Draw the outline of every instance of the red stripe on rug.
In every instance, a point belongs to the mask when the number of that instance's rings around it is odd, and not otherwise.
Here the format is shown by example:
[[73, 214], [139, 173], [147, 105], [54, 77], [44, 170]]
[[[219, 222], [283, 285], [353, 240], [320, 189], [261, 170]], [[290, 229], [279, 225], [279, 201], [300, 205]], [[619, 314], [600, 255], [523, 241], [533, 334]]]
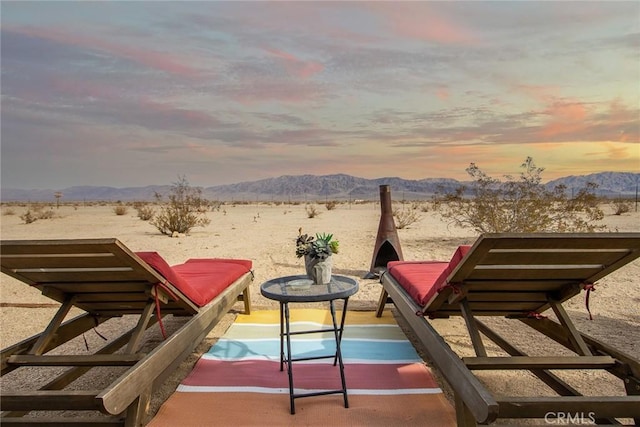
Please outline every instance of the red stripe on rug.
[[[283, 372], [279, 368], [279, 362], [263, 361], [223, 361], [200, 359], [190, 374], [181, 383], [188, 386], [245, 386], [275, 388], [288, 388], [288, 377], [285, 364]], [[430, 388], [439, 387], [426, 366], [418, 363], [409, 364], [345, 364], [345, 378], [349, 389], [371, 389], [376, 390], [387, 389]], [[294, 363], [293, 370], [295, 387], [306, 389], [341, 389], [339, 368], [329, 363], [324, 364], [308, 363]]]
[[344, 408], [342, 395], [333, 395], [295, 399], [296, 415], [291, 415], [289, 409], [289, 398], [288, 394], [270, 395], [251, 393], [184, 393], [176, 392], [168, 399], [148, 426], [155, 427], [237, 426], [241, 427], [264, 426], [362, 426], [371, 427], [382, 426], [413, 425], [443, 427], [456, 425], [454, 410], [442, 394], [428, 395], [377, 396], [354, 395], [349, 397], [350, 408]]

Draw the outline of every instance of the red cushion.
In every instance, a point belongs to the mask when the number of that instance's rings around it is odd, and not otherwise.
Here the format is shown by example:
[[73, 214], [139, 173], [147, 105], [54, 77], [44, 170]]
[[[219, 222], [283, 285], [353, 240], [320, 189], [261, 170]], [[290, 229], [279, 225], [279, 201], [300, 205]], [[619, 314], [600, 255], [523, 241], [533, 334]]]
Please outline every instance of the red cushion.
[[172, 266], [173, 270], [188, 282], [191, 287], [197, 291], [200, 296], [199, 300], [190, 297], [193, 302], [200, 306], [205, 305], [244, 274], [250, 271], [252, 264], [250, 260], [198, 259], [200, 260], [190, 260], [183, 264]]
[[241, 265], [245, 267], [247, 271], [251, 270], [252, 266], [252, 260], [238, 259], [214, 258], [200, 258], [198, 259], [190, 259], [186, 261], [186, 263], [201, 262], [210, 262], [214, 261], [217, 262], [232, 263]]
[[465, 245], [457, 248], [450, 261], [448, 265], [435, 282], [438, 289], [446, 285], [446, 280], [448, 276], [449, 276], [471, 248], [471, 246]]
[[393, 261], [388, 263], [388, 272], [405, 290], [418, 305], [422, 306], [426, 305], [439, 290], [446, 285], [446, 279], [463, 258], [465, 254], [469, 251], [470, 246], [459, 246], [449, 262], [433, 261], [405, 262], [407, 261]]
[[448, 263], [435, 261], [415, 262], [393, 261], [388, 263], [388, 272], [405, 290], [416, 303], [421, 306], [425, 305], [437, 291], [435, 287], [436, 280], [448, 265]]
[[158, 272], [191, 300], [195, 304], [201, 307], [207, 304], [228, 286], [251, 269], [253, 263], [249, 260], [212, 259], [192, 259], [183, 264], [171, 266], [156, 252], [136, 252], [137, 255]]
[[189, 284], [181, 277], [175, 273], [173, 269], [168, 264], [161, 255], [156, 252], [136, 252], [136, 255], [140, 257], [144, 261], [172, 284], [172, 285], [181, 290], [184, 288], [189, 288]]

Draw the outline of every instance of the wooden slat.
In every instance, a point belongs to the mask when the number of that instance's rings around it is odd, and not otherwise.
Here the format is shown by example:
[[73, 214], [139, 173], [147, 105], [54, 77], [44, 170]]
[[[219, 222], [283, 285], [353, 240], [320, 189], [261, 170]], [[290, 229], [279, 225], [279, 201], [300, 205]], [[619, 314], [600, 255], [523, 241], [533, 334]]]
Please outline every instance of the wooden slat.
[[15, 392], [8, 392], [4, 391], [0, 397], [0, 405], [3, 411], [47, 410], [99, 410], [100, 408], [96, 397], [99, 392], [98, 390], [82, 391], [48, 391], [37, 390], [39, 391]]
[[514, 280], [510, 278], [498, 280], [497, 279], [481, 280], [467, 280], [463, 283], [469, 287], [474, 289], [474, 291], [480, 291], [484, 292], [489, 291], [514, 291], [521, 292], [530, 291], [547, 292], [556, 290], [567, 285], [567, 280], [548, 279], [544, 280]]
[[129, 366], [133, 365], [143, 358], [145, 354], [94, 354], [92, 355], [46, 355], [42, 356], [28, 355], [14, 355], [9, 357], [6, 363], [10, 365], [29, 366]]
[[37, 240], [2, 240], [2, 255], [29, 254], [62, 254], [85, 253], [113, 253], [113, 248], [118, 246], [118, 240], [114, 238], [105, 238], [103, 239], [71, 239]]
[[62, 426], [85, 427], [103, 427], [124, 426], [125, 421], [124, 418], [118, 417], [53, 417], [49, 416], [45, 418], [41, 417], [36, 419], [29, 417], [4, 417], [0, 418], [0, 422], [3, 427], [20, 426]]
[[463, 357], [463, 361], [468, 368], [474, 370], [499, 370], [520, 369], [524, 370], [539, 369], [600, 369], [614, 366], [616, 361], [612, 358], [607, 356], [550, 357], [512, 356], [507, 357]]
[[[514, 301], [501, 302], [481, 301], [478, 302], [474, 301], [469, 302], [470, 307], [474, 312], [479, 311], [489, 311], [522, 312], [527, 312], [534, 311], [538, 308], [543, 306], [546, 303], [524, 301], [526, 302]], [[459, 310], [458, 305], [443, 304], [440, 310], [445, 310], [452, 309]]]
[[509, 265], [491, 266], [478, 266], [464, 279], [473, 281], [482, 280], [490, 280], [494, 281], [507, 280], [557, 280], [561, 282], [581, 282], [602, 270], [603, 266], [590, 264], [581, 266], [576, 265], [563, 267], [557, 266], [547, 266], [547, 268], [541, 268], [541, 266], [528, 266], [524, 265], [513, 266]]
[[542, 265], [573, 264], [577, 258], [583, 264], [610, 264], [629, 252], [625, 249], [548, 249], [526, 249], [494, 250], [490, 250], [482, 260], [480, 265], [504, 264], [509, 265], [527, 265], [525, 264]]
[[121, 265], [122, 261], [114, 256], [112, 253], [106, 253], [86, 254], [82, 253], [74, 254], [47, 254], [43, 255], [31, 254], [11, 255], [3, 254], [2, 264], [7, 268], [16, 270], [32, 268], [36, 265], [46, 268], [71, 268], [80, 265], [91, 265], [97, 267], [113, 267]]
[[126, 270], [120, 270], [110, 271], [107, 269], [89, 269], [76, 271], [42, 272], [35, 271], [19, 273], [21, 277], [34, 283], [42, 284], [51, 283], [80, 283], [103, 282], [115, 282], [138, 281], [143, 278], [149, 284], [153, 284], [158, 283], [158, 280], [153, 280], [153, 276], [141, 277], [140, 273], [125, 266]]
[[[148, 298], [148, 294], [137, 292], [108, 292], [108, 298], [113, 302], [145, 302]], [[105, 298], [105, 293], [76, 293], [75, 298], [76, 303], [83, 303], [104, 302]]]
[[547, 298], [547, 294], [544, 292], [536, 292], [538, 291], [530, 292], [515, 291], [507, 292], [498, 292], [492, 291], [486, 292], [478, 291], [474, 290], [466, 295], [467, 299], [471, 302], [493, 302], [497, 303], [504, 302], [546, 302]]
[[46, 285], [36, 285], [35, 287], [42, 290], [48, 288], [55, 289], [63, 293], [72, 293], [76, 294], [93, 293], [109, 293], [113, 292], [117, 293], [128, 292], [134, 292], [143, 293], [148, 292], [150, 286], [149, 282], [144, 282], [132, 280], [128, 281], [110, 281], [90, 283], [89, 282], [83, 283], [50, 283]]

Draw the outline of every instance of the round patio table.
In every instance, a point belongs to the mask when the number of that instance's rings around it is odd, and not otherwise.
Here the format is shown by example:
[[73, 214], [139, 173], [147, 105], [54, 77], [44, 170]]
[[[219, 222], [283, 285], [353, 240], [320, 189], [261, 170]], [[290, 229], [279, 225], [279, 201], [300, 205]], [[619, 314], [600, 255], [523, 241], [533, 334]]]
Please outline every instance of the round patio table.
[[[341, 350], [341, 343], [346, 316], [348, 299], [358, 291], [358, 284], [354, 279], [343, 276], [333, 275], [329, 284], [317, 285], [305, 275], [278, 277], [261, 284], [261, 294], [265, 297], [279, 302], [280, 306], [280, 370], [283, 371], [283, 366], [286, 362], [289, 382], [290, 406], [291, 414], [295, 414], [295, 405], [294, 400], [298, 398], [331, 394], [343, 394], [345, 408], [348, 408], [347, 388], [344, 373], [344, 367]], [[339, 366], [342, 388], [338, 390], [330, 390], [318, 392], [294, 393], [293, 380], [293, 361], [334, 358], [333, 364]], [[329, 329], [325, 328], [292, 332], [290, 328], [290, 322], [289, 303], [302, 303], [325, 302], [329, 302], [333, 328]], [[335, 354], [310, 357], [292, 357], [291, 346], [291, 335], [322, 333], [325, 332], [334, 332], [336, 344]], [[340, 299], [344, 301], [340, 323], [337, 322], [334, 302]], [[287, 350], [285, 356], [284, 345], [285, 340]]]

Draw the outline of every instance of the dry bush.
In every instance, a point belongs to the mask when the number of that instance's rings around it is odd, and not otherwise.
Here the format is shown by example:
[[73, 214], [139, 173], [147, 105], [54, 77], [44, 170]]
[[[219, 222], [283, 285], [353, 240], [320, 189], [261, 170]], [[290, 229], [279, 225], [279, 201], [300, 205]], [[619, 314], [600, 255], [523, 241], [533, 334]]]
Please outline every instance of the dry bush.
[[631, 204], [629, 201], [620, 197], [613, 199], [610, 203], [610, 205], [613, 210], [613, 214], [616, 215], [621, 215], [625, 213], [627, 213], [631, 211]]
[[422, 218], [418, 213], [416, 209], [403, 209], [399, 211], [395, 210], [392, 213], [395, 219], [395, 224], [397, 229], [404, 229], [417, 222]]
[[335, 209], [336, 208], [338, 203], [335, 201], [327, 201], [325, 204], [326, 209], [330, 211]]
[[115, 206], [113, 210], [116, 215], [121, 216], [127, 214], [128, 210], [127, 206], [123, 205], [120, 204], [120, 205]]
[[137, 211], [137, 215], [141, 220], [148, 221], [154, 217], [155, 211], [152, 206], [146, 203], [137, 202], [133, 204], [134, 209]]
[[[171, 236], [175, 233], [188, 234], [191, 229], [197, 226], [207, 226], [211, 221], [203, 214], [202, 210], [203, 206], [208, 206], [208, 202], [201, 197], [202, 191], [200, 188], [191, 187], [184, 176], [179, 178], [178, 182], [174, 183], [170, 191], [168, 203], [162, 206], [159, 213], [151, 220], [151, 224], [155, 226], [161, 233]], [[156, 194], [158, 201], [162, 201], [162, 195]]]
[[319, 215], [320, 215], [320, 213], [317, 208], [313, 205], [307, 205], [305, 209], [306, 209], [306, 211], [308, 218], [314, 218]]
[[19, 217], [26, 223], [24, 224], [29, 224], [34, 222], [38, 219], [36, 215], [31, 212], [31, 210], [27, 210], [24, 214]]
[[[454, 193], [438, 193], [434, 198], [434, 207], [445, 219], [449, 219], [458, 227], [471, 228], [480, 233], [516, 232], [521, 233], [546, 232], [592, 232], [606, 228], [595, 223], [603, 219], [604, 215], [598, 204], [595, 194], [596, 184], [590, 182], [573, 197], [567, 195], [566, 186], [560, 185], [550, 190], [541, 184], [541, 174], [544, 169], [536, 167], [532, 158], [528, 157], [521, 166], [524, 170], [517, 180], [507, 174], [505, 182], [489, 177], [473, 163], [465, 170], [474, 179], [470, 187], [462, 186], [457, 188]], [[466, 197], [469, 190], [471, 197]]]
[[27, 209], [27, 211], [19, 217], [27, 224], [32, 223], [39, 219], [51, 219], [55, 217], [54, 211], [49, 207], [48, 208], [43, 205], [39, 204], [34, 204], [31, 208]]
[[3, 210], [2, 214], [6, 216], [11, 216], [16, 214], [15, 210], [12, 208], [8, 208], [4, 210]]

